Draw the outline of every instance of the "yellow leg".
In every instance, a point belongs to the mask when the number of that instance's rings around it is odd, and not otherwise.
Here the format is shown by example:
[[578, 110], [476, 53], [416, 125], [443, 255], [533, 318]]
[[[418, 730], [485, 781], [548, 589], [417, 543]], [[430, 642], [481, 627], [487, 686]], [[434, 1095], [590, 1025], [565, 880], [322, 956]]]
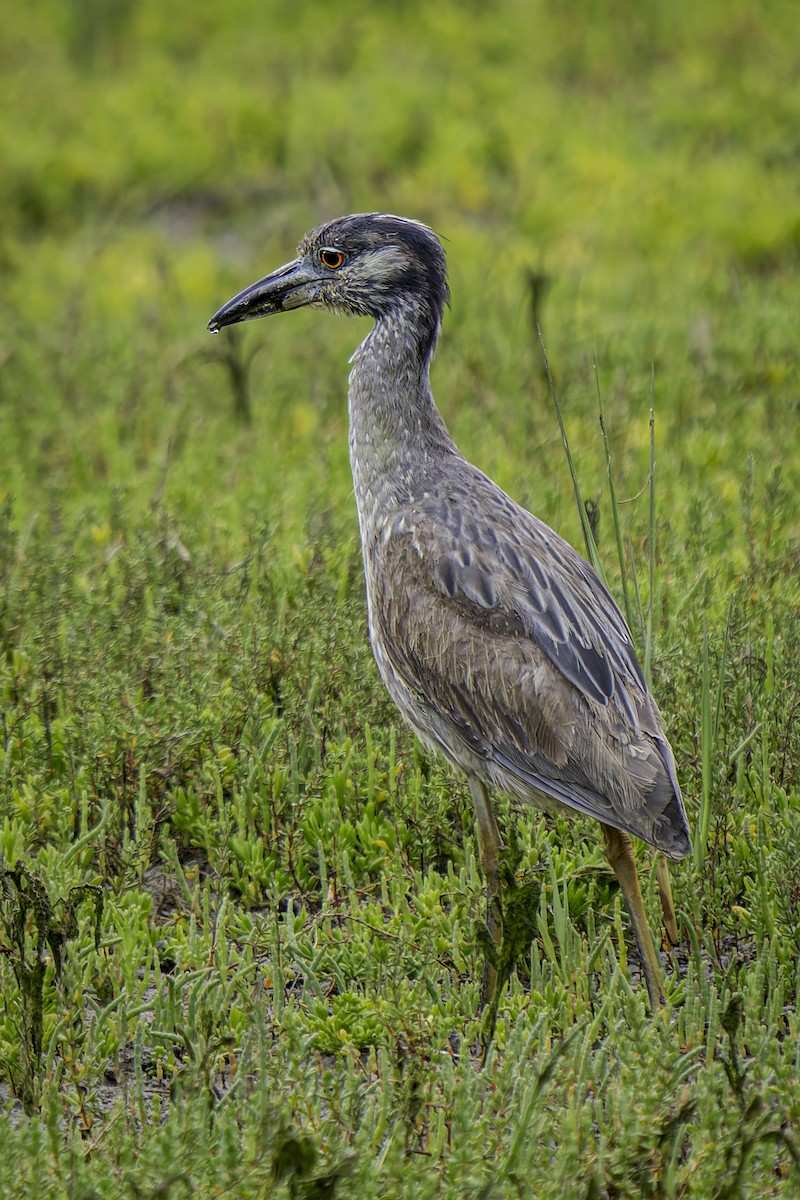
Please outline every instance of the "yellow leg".
[[[475, 808], [481, 866], [486, 886], [486, 897], [487, 901], [486, 918], [487, 926], [498, 957], [502, 943], [503, 933], [502, 900], [498, 871], [499, 865], [499, 854], [503, 844], [485, 785], [474, 777], [468, 781]], [[481, 1000], [483, 1006], [493, 998], [497, 984], [497, 973], [495, 965], [487, 959], [484, 971]]]
[[656, 853], [656, 874], [659, 896], [662, 907], [667, 938], [671, 946], [677, 946], [679, 939], [679, 934], [673, 901], [668, 862], [661, 853]]
[[651, 1007], [654, 1012], [665, 1004], [661, 970], [644, 907], [631, 840], [627, 835], [616, 829], [601, 823], [605, 842], [606, 856], [619, 881], [630, 917], [642, 964]]

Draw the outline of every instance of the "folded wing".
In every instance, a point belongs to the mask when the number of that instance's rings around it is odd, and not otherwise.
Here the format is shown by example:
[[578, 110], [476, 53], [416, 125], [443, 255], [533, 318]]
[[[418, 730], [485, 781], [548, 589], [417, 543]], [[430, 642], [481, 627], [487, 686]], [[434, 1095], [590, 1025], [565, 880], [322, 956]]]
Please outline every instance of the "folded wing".
[[678, 859], [689, 851], [689, 839], [672, 757], [657, 708], [646, 687], [624, 619], [596, 573], [565, 541], [519, 506], [476, 469], [469, 495], [480, 491], [480, 504], [461, 506], [458, 493], [430, 500], [422, 499], [396, 512], [372, 551], [380, 560], [372, 582], [371, 613], [386, 662], [382, 667], [388, 686], [412, 723], [463, 768], [528, 799], [549, 798], [640, 837]]

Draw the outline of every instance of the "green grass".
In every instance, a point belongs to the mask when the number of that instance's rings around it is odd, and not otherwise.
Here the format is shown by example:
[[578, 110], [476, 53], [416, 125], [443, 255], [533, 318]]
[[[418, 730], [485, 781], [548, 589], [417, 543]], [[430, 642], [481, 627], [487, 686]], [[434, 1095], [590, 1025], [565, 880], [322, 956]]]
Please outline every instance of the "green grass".
[[[800, 914], [800, 508], [800, 273], [800, 104], [795, 3], [549, 4], [261, 4], [40, 2], [5, 14], [0, 79], [0, 880], [0, 1194], [11, 1197], [514, 1197], [794, 1197], [798, 1193]], [[529, 930], [525, 953], [500, 1003], [492, 1051], [479, 1071], [482, 891], [468, 790], [444, 765], [421, 751], [382, 691], [367, 643], [361, 564], [346, 448], [346, 359], [368, 326], [300, 312], [211, 340], [205, 322], [233, 292], [286, 259], [310, 225], [350, 210], [386, 209], [427, 220], [447, 238], [453, 298], [433, 375], [438, 403], [463, 451], [579, 547], [585, 540], [530, 307], [533, 293], [580, 494], [598, 508], [597, 551], [613, 591], [626, 607], [674, 746], [697, 852], [672, 872], [685, 943], [668, 966], [668, 1014], [650, 1022], [629, 954], [628, 924], [591, 823], [553, 821], [497, 804]], [[652, 923], [660, 916], [649, 852], [639, 856]], [[651, 492], [650, 402], [655, 412], [655, 492]]]

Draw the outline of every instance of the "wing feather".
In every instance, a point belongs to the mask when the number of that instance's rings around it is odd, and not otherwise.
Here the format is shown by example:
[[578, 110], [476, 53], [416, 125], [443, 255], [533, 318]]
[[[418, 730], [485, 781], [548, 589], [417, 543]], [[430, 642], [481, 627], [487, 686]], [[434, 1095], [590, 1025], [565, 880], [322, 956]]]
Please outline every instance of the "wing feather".
[[370, 618], [378, 663], [390, 692], [413, 725], [454, 761], [524, 795], [542, 794], [639, 836], [680, 857], [688, 843], [673, 762], [656, 705], [647, 691], [627, 626], [608, 591], [588, 564], [549, 528], [515, 504], [480, 472], [474, 472], [482, 494], [466, 516], [455, 497], [419, 500], [396, 512], [369, 552], [377, 559], [371, 575]]

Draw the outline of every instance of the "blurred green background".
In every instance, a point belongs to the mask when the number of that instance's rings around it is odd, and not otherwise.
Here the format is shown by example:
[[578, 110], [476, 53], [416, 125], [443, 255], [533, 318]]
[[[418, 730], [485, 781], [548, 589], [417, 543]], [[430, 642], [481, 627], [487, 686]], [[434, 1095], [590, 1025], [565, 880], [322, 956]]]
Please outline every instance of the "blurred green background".
[[[226, 372], [208, 366], [207, 316], [231, 293], [289, 256], [304, 230], [341, 212], [383, 209], [426, 220], [448, 239], [453, 297], [437, 373], [438, 400], [466, 451], [541, 508], [553, 505], [551, 465], [563, 476], [530, 320], [528, 272], [546, 277], [541, 321], [579, 454], [596, 433], [591, 356], [596, 354], [607, 390], [620, 469], [646, 445], [646, 405], [654, 363], [661, 443], [674, 452], [681, 484], [713, 510], [735, 501], [747, 451], [765, 472], [778, 460], [796, 486], [797, 456], [783, 454], [797, 424], [798, 98], [796, 16], [793, 4], [609, 4], [600, 19], [590, 4], [240, 4], [69, 1], [13, 10], [5, 17], [2, 82], [2, 226], [3, 484], [24, 512], [57, 486], [63, 503], [102, 503], [110, 482], [146, 488], [161, 471], [167, 443], [173, 448], [165, 495], [179, 510], [218, 479], [216, 510], [246, 503], [299, 520], [311, 500], [292, 463], [318, 493], [318, 475], [301, 470], [309, 455], [324, 459], [342, 489], [344, 361], [362, 331], [306, 314], [246, 335], [262, 349], [250, 378], [255, 422], [245, 447], [229, 434]], [[724, 511], [710, 516], [718, 549], [734, 550]], [[645, 481], [640, 456], [632, 485]], [[95, 430], [117, 434], [108, 448]], [[667, 514], [682, 528], [680, 504]], [[188, 439], [195, 465], [178, 449]]]
[[[3, 12], [0, 61], [0, 847], [2, 853], [0, 1087], [13, 1118], [0, 1120], [0, 1191], [15, 1196], [259, 1195], [656, 1197], [797, 1195], [798, 1046], [800, 655], [800, 25], [796, 0], [418, 2], [37, 0]], [[400, 726], [370, 660], [346, 431], [346, 361], [369, 325], [302, 311], [210, 338], [206, 321], [236, 291], [289, 258], [308, 228], [351, 210], [416, 216], [446, 239], [452, 296], [432, 377], [438, 404], [463, 452], [580, 548], [581, 530], [535, 329], [540, 324], [583, 492], [598, 505], [600, 552], [618, 596], [620, 584], [596, 394], [602, 390], [629, 565], [648, 608], [650, 403], [657, 423], [652, 683], [669, 728], [698, 850], [673, 873], [685, 944], [669, 963], [670, 1021], [646, 1025], [641, 992], [626, 983], [625, 922], [590, 823], [548, 823], [499, 803], [516, 882], [531, 902], [530, 950], [500, 1007], [495, 1050], [482, 1074], [475, 1070], [482, 905], [467, 791]], [[16, 862], [39, 878], [69, 951], [62, 974], [39, 948]], [[42, 1045], [36, 1049], [25, 971], [41, 962]], [[86, 900], [70, 888], [102, 885], [105, 904], [98, 952]], [[644, 866], [648, 908], [657, 924], [657, 900]], [[25, 1125], [11, 1098], [44, 1121]]]

